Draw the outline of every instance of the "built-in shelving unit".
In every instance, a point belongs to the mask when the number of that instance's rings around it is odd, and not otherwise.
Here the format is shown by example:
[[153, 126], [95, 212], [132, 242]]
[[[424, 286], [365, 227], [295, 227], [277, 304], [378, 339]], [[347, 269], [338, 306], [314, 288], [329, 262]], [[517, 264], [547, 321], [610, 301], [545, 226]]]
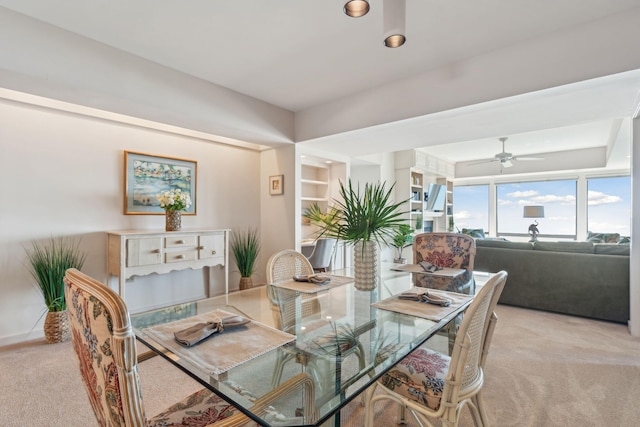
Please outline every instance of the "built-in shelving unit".
[[[453, 216], [453, 182], [449, 179], [453, 174], [453, 165], [416, 150], [408, 150], [395, 153], [396, 200], [407, 200], [405, 207], [407, 222], [418, 232], [427, 232], [432, 231], [436, 232], [449, 231]], [[444, 211], [427, 211], [427, 200], [430, 184], [440, 184], [446, 186], [446, 198]]]
[[[330, 191], [331, 171], [329, 167], [324, 165], [307, 163], [302, 163], [301, 168], [301, 195], [300, 199], [301, 207], [301, 212], [303, 215], [307, 208], [316, 203], [323, 211], [327, 210], [331, 195]], [[303, 225], [308, 226], [309, 224], [302, 218]]]

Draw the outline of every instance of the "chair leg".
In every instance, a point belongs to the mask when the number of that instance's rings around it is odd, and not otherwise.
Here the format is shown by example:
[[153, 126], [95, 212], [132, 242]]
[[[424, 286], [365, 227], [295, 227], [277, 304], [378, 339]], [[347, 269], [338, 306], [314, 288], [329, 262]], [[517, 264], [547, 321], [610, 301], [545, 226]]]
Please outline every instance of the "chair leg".
[[[472, 397], [471, 401], [476, 410], [477, 414], [474, 417], [475, 425], [478, 427], [482, 427], [490, 425], [487, 418], [487, 415], [482, 396], [482, 389], [476, 395]], [[472, 409], [472, 414], [474, 412]]]

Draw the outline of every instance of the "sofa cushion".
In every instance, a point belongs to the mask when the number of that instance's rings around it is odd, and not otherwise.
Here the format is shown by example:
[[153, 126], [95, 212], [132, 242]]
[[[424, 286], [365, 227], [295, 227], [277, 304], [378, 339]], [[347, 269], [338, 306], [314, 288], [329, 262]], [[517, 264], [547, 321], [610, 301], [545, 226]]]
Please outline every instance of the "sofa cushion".
[[593, 233], [589, 230], [587, 238], [587, 242], [598, 243], [617, 243], [620, 239], [620, 233]]
[[478, 239], [483, 239], [485, 238], [485, 234], [484, 229], [480, 228], [481, 229], [471, 229], [463, 228], [462, 231], [463, 234], [466, 234]]
[[511, 249], [532, 250], [534, 249], [532, 243], [526, 242], [515, 242], [503, 240], [482, 239], [478, 239], [476, 242], [476, 247], [491, 247], [496, 248]]
[[589, 242], [536, 242], [534, 245], [534, 249], [540, 251], [568, 252], [573, 253], [594, 253], [594, 247], [593, 243]]
[[626, 256], [630, 256], [630, 245], [626, 244], [616, 244], [598, 243], [594, 245], [594, 253], [597, 254], [617, 255]]

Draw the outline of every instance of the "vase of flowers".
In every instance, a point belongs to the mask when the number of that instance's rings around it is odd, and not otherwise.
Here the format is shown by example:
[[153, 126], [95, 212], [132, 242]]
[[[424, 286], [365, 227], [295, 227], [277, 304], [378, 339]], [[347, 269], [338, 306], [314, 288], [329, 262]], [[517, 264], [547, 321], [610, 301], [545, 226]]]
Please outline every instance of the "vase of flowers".
[[181, 229], [181, 212], [191, 207], [191, 199], [189, 194], [178, 189], [170, 189], [172, 190], [160, 192], [156, 197], [160, 204], [160, 207], [165, 210], [165, 227], [166, 231], [177, 231]]

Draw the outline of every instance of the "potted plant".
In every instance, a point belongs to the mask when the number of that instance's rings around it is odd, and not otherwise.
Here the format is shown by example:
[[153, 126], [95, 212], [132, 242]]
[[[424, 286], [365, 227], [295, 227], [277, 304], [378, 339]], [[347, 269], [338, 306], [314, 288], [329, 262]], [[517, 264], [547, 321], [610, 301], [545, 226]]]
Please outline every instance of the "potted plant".
[[391, 244], [397, 250], [397, 256], [394, 260], [394, 263], [406, 264], [406, 260], [403, 256], [403, 249], [412, 245], [413, 241], [413, 231], [410, 225], [406, 224], [400, 224], [397, 229], [392, 241]]
[[181, 229], [181, 212], [189, 208], [192, 203], [189, 193], [183, 192], [179, 189], [172, 189], [168, 191], [164, 191], [156, 195], [156, 199], [159, 201], [160, 205], [165, 211], [165, 220], [166, 218], [165, 227], [166, 231], [177, 231]]
[[406, 201], [394, 203], [391, 197], [395, 183], [388, 190], [384, 183], [366, 184], [362, 193], [359, 184], [355, 189], [350, 179], [345, 187], [344, 182], [340, 182], [339, 199], [334, 199], [334, 204], [326, 214], [315, 204], [311, 205], [305, 212], [304, 216], [319, 228], [318, 237], [336, 238], [354, 246], [354, 261], [356, 285], [359, 289], [374, 289], [378, 281], [377, 260], [378, 245], [385, 244], [392, 239], [395, 230], [403, 221], [400, 208]]
[[31, 250], [27, 250], [27, 256], [29, 263], [29, 269], [43, 297], [47, 310], [44, 327], [45, 337], [48, 343], [54, 343], [69, 340], [69, 329], [67, 315], [67, 306], [64, 294], [64, 284], [63, 280], [67, 269], [72, 268], [81, 269], [86, 258], [86, 254], [79, 249], [79, 243], [67, 238], [60, 237], [56, 238], [51, 237], [48, 243], [44, 244], [33, 242]]
[[257, 229], [250, 228], [245, 231], [240, 231], [236, 230], [231, 233], [230, 246], [241, 276], [239, 289], [247, 289], [252, 287], [252, 281], [251, 277], [255, 270], [256, 261], [260, 251], [260, 246]]

